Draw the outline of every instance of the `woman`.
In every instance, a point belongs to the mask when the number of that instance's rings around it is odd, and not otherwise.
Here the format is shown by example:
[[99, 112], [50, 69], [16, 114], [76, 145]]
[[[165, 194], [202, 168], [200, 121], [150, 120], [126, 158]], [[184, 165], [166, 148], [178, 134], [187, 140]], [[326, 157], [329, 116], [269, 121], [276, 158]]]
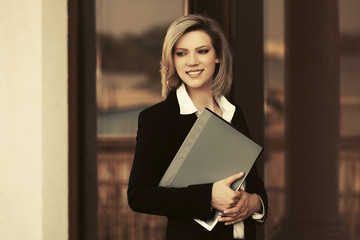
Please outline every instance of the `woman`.
[[[213, 20], [207, 17], [196, 15], [188, 15], [179, 18], [170, 25], [164, 40], [161, 67], [161, 72], [164, 101], [142, 111], [139, 116], [137, 142], [132, 170], [129, 181], [128, 196], [129, 206], [135, 211], [150, 214], [168, 216], [168, 223], [166, 233], [166, 240], [211, 239], [255, 239], [256, 230], [255, 223], [263, 223], [267, 210], [267, 197], [263, 182], [259, 177], [255, 165], [246, 178], [246, 190], [233, 191], [230, 187], [231, 183], [241, 178], [243, 174], [236, 174], [227, 178], [214, 183], [192, 185], [182, 188], [169, 188], [157, 186], [202, 109], [207, 107], [227, 121], [244, 134], [248, 135], [248, 130], [240, 109], [228, 102], [224, 96], [229, 92], [232, 80], [232, 59], [229, 46], [218, 24]], [[214, 214], [214, 209], [219, 210], [221, 216], [220, 221], [211, 232], [207, 230], [192, 219], [210, 219]]]

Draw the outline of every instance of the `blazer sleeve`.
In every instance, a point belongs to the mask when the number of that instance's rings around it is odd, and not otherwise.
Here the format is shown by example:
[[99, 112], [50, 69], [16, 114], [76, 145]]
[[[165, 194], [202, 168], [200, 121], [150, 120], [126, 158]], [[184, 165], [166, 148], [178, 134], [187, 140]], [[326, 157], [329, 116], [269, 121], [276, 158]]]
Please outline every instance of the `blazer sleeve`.
[[247, 183], [249, 183], [249, 187], [247, 184], [246, 191], [249, 193], [256, 193], [261, 199], [264, 205], [264, 210], [263, 208], [264, 213], [264, 217], [259, 221], [254, 219], [250, 216], [248, 219], [255, 222], [255, 223], [260, 224], [264, 223], [268, 213], [268, 198], [266, 190], [264, 186], [264, 182], [263, 181], [259, 175], [257, 169], [256, 165], [255, 163], [249, 174], [247, 178], [248, 179]]
[[[246, 191], [249, 193], [255, 193], [259, 195], [263, 202], [264, 206], [264, 216], [261, 220], [260, 222], [256, 220], [252, 219], [251, 215], [246, 221], [252, 221], [258, 224], [260, 224], [264, 223], [268, 213], [268, 198], [264, 183], [259, 174], [257, 169], [256, 162], [255, 162], [248, 175], [246, 181]], [[240, 131], [247, 136], [250, 137], [250, 134], [244, 117], [239, 107], [237, 105], [236, 110], [237, 108], [236, 113], [233, 120], [233, 125]]]
[[211, 210], [211, 198], [212, 184], [191, 185], [183, 188], [173, 188], [159, 187], [158, 184], [166, 170], [168, 165], [165, 155], [167, 151], [163, 131], [165, 131], [159, 116], [150, 111], [144, 111], [140, 113], [138, 121], [138, 131], [136, 141], [136, 146], [133, 164], [129, 180], [128, 191], [128, 202], [131, 209], [137, 212], [174, 217], [193, 218], [207, 218], [212, 217], [214, 213]]

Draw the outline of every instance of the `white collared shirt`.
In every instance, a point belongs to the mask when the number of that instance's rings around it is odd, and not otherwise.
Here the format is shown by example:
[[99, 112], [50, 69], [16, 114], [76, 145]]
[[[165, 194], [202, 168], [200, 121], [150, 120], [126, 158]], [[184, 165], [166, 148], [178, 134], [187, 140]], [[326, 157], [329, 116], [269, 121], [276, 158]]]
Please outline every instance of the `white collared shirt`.
[[[178, 88], [176, 92], [178, 101], [179, 102], [180, 112], [181, 115], [186, 115], [195, 113], [198, 116], [201, 112], [196, 108], [187, 92], [184, 82], [182, 85]], [[223, 96], [219, 97], [221, 98], [215, 99], [218, 105], [222, 111], [222, 118], [228, 122], [232, 122], [231, 121], [234, 115], [236, 107], [232, 104]]]
[[[184, 82], [177, 90], [176, 93], [180, 109], [180, 115], [187, 115], [195, 113], [197, 117], [201, 113], [195, 106], [192, 101], [187, 91]], [[223, 96], [215, 100], [222, 111], [222, 118], [230, 123], [234, 115], [236, 107], [232, 104]], [[244, 222], [239, 222], [233, 225], [234, 232], [233, 234], [236, 239], [244, 239]], [[264, 217], [264, 213], [261, 214], [257, 213], [253, 213], [252, 218], [260, 222], [261, 222], [263, 217]], [[243, 191], [245, 188], [245, 181], [241, 188]], [[259, 197], [262, 205], [264, 210], [264, 205], [261, 198]]]

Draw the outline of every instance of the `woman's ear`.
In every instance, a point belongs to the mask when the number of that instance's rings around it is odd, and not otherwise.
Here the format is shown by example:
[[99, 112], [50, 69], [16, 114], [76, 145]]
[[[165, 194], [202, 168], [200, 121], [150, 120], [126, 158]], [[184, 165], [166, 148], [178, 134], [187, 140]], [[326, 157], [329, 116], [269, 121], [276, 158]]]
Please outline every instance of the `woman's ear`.
[[220, 63], [220, 59], [218, 58], [216, 58], [215, 63]]

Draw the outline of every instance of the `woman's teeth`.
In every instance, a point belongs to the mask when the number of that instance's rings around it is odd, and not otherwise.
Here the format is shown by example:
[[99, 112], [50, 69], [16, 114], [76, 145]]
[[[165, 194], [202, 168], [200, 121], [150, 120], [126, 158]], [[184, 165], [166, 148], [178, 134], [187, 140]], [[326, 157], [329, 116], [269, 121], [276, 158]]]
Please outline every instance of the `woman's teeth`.
[[195, 75], [200, 74], [201, 73], [200, 69], [199, 71], [195, 71], [187, 72], [188, 74], [192, 76]]

